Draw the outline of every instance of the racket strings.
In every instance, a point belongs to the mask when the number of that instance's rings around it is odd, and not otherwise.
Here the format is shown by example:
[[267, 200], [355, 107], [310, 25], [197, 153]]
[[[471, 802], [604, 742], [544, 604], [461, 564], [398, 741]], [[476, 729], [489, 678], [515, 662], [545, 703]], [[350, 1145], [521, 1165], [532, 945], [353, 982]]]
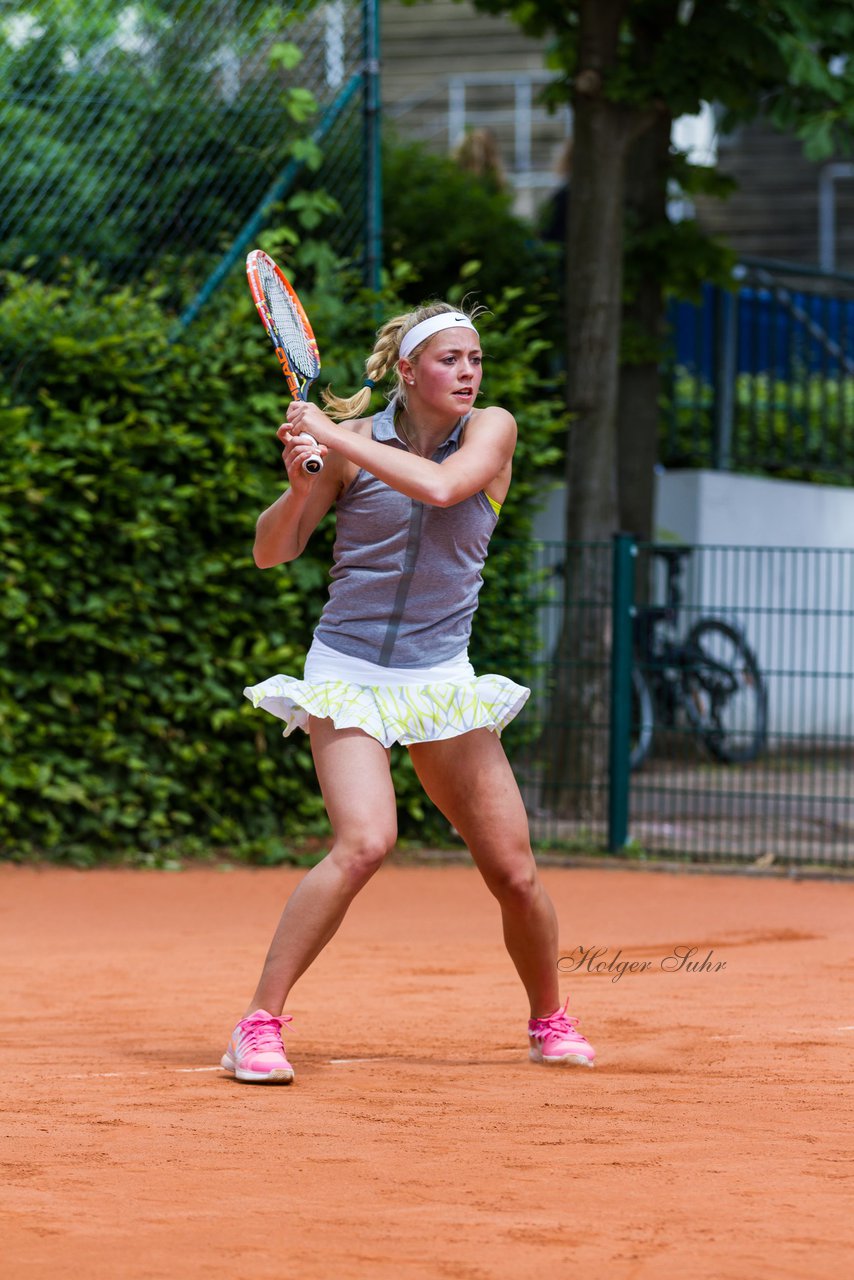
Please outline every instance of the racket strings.
[[272, 270], [262, 261], [259, 273], [272, 320], [278, 335], [280, 345], [284, 348], [295, 371], [305, 378], [315, 378], [318, 370], [318, 359], [307, 338], [301, 319], [290, 297]]

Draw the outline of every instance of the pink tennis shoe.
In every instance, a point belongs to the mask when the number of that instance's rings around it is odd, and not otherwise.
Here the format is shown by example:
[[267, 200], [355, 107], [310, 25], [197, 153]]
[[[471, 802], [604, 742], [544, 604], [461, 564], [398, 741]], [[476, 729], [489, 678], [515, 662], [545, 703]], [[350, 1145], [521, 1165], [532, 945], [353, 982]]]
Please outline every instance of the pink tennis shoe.
[[237, 1024], [226, 1051], [221, 1060], [221, 1066], [235, 1076], [238, 1081], [253, 1083], [278, 1084], [288, 1084], [293, 1081], [294, 1072], [284, 1053], [281, 1028], [292, 1021], [292, 1015], [274, 1016], [263, 1010], [257, 1010]]
[[530, 1047], [529, 1060], [547, 1065], [578, 1065], [594, 1067], [595, 1050], [577, 1030], [578, 1018], [567, 1015], [568, 1000], [563, 1006], [547, 1018], [529, 1020], [528, 1029]]

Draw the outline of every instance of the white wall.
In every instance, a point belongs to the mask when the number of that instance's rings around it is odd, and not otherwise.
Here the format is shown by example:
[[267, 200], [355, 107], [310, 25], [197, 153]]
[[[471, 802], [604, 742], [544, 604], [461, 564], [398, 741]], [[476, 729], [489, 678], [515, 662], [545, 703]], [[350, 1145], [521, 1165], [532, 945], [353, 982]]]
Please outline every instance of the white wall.
[[694, 556], [689, 598], [703, 608], [721, 609], [741, 624], [766, 676], [769, 692], [769, 729], [780, 745], [807, 736], [854, 738], [854, 490], [707, 471], [662, 472], [657, 481], [656, 530], [658, 540], [678, 540], [707, 549]]
[[655, 514], [656, 536], [659, 541], [675, 539], [699, 545], [732, 545], [773, 547], [854, 548], [854, 489], [849, 489], [700, 470], [663, 472], [657, 477]]
[[[687, 622], [701, 613], [719, 614], [741, 626], [766, 676], [769, 692], [769, 727], [778, 747], [803, 737], [835, 735], [854, 742], [854, 490], [707, 471], [662, 471], [656, 483], [655, 525], [657, 542], [684, 542], [698, 548], [689, 565], [686, 582]], [[543, 541], [563, 540], [563, 488], [553, 490], [535, 525], [535, 536]]]

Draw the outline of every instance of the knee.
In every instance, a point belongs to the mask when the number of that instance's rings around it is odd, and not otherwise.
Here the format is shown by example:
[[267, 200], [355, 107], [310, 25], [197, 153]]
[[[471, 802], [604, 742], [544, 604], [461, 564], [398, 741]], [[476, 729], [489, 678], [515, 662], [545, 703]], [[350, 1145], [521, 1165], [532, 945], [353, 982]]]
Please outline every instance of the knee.
[[515, 858], [508, 860], [497, 867], [491, 869], [485, 876], [489, 889], [502, 905], [523, 910], [529, 907], [535, 900], [540, 890], [536, 866], [530, 850]]
[[387, 832], [377, 831], [352, 836], [345, 841], [338, 842], [330, 855], [337, 864], [346, 883], [354, 890], [361, 888], [379, 868], [396, 841], [397, 833], [391, 830]]

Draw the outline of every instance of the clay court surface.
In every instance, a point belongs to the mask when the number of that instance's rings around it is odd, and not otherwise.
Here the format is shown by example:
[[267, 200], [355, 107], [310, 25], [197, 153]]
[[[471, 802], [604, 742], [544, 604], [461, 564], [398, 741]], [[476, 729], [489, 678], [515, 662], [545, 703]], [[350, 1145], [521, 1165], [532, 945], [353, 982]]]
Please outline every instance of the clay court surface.
[[[294, 870], [74, 871], [1, 866], [2, 1111], [0, 1273], [4, 1277], [286, 1277], [339, 1280], [674, 1278], [833, 1280], [850, 1273], [853, 1242], [851, 1083], [854, 1039], [854, 884], [621, 870], [543, 869], [561, 919], [561, 952], [578, 960], [578, 947], [603, 949], [564, 984], [600, 1059], [595, 1070], [538, 1068], [526, 1058], [526, 1006], [502, 947], [497, 910], [470, 867], [387, 865], [362, 893], [336, 940], [296, 989], [288, 1048], [298, 1076], [292, 1087], [238, 1086], [215, 1067], [253, 981], [282, 902], [303, 873]], [[667, 971], [674, 948], [691, 946], [710, 969]], [[613, 979], [622, 960], [646, 967]]]

